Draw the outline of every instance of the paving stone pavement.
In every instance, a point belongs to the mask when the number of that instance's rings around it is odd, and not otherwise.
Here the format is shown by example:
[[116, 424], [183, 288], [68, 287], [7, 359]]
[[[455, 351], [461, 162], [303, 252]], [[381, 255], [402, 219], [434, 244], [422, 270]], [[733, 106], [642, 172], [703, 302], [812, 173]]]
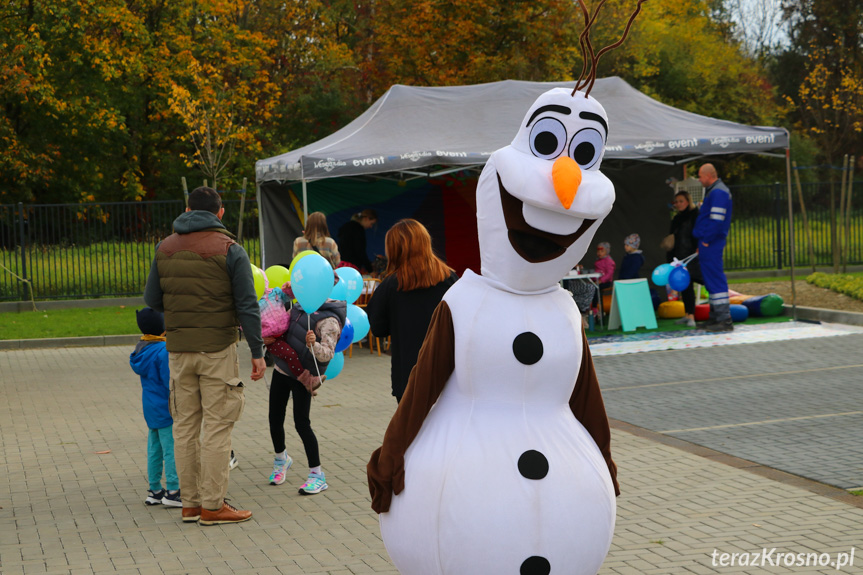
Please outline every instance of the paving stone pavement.
[[726, 453], [846, 489], [860, 488], [863, 484], [863, 373], [863, 335], [840, 336], [685, 350], [634, 354], [612, 358], [599, 356], [595, 361], [610, 416], [648, 429], [670, 435]]
[[[127, 365], [131, 346], [0, 350], [0, 572], [4, 574], [264, 574], [396, 574], [380, 538], [377, 518], [370, 508], [364, 468], [370, 452], [377, 447], [396, 403], [389, 394], [389, 359], [355, 349], [339, 378], [326, 382], [312, 408], [312, 422], [320, 442], [323, 464], [330, 488], [317, 496], [300, 497], [296, 490], [305, 475], [305, 459], [298, 437], [288, 428], [289, 450], [295, 461], [285, 485], [275, 487], [266, 484], [271, 465], [264, 382], [249, 384], [246, 412], [234, 431], [234, 446], [241, 463], [231, 474], [229, 496], [238, 506], [254, 511], [252, 521], [239, 525], [205, 527], [180, 523], [178, 509], [145, 506], [147, 429], [140, 409], [140, 384]], [[863, 573], [863, 509], [852, 496], [842, 496], [839, 490], [765, 470], [676, 440], [619, 424], [613, 431], [613, 450], [622, 486], [614, 541], [601, 575], [668, 574]], [[778, 553], [830, 554], [831, 562], [855, 549], [855, 565], [811, 567], [770, 566]], [[722, 553], [761, 553], [776, 548], [767, 558], [768, 566], [721, 566]], [[620, 358], [606, 358], [602, 371], [637, 369]], [[667, 381], [668, 371], [655, 367], [653, 381]], [[246, 351], [241, 359], [244, 371], [250, 369]]]

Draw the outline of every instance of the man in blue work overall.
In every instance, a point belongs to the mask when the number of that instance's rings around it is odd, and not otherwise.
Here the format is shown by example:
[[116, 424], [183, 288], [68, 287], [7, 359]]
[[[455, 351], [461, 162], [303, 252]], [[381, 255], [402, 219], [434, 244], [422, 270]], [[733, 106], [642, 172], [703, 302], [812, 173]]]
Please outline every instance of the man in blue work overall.
[[733, 324], [730, 313], [730, 305], [727, 280], [723, 268], [723, 254], [730, 225], [732, 212], [732, 198], [729, 189], [718, 177], [715, 167], [708, 163], [701, 166], [698, 173], [698, 178], [705, 190], [705, 196], [692, 234], [698, 241], [698, 256], [703, 277], [709, 296], [710, 318], [704, 329], [714, 332], [733, 331]]

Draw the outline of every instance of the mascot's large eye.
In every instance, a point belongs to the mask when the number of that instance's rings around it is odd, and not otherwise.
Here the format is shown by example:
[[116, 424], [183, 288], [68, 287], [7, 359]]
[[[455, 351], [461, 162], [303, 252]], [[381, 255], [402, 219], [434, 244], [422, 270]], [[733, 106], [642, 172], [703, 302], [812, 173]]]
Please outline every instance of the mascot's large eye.
[[531, 130], [530, 137], [530, 147], [533, 154], [538, 157], [544, 159], [553, 159], [560, 155], [565, 147], [567, 138], [566, 129], [560, 121], [554, 118], [549, 117], [538, 120]]
[[590, 128], [584, 128], [575, 134], [570, 144], [569, 152], [571, 156], [582, 169], [591, 169], [597, 164], [602, 155], [604, 147], [604, 143], [602, 135], [597, 130]]

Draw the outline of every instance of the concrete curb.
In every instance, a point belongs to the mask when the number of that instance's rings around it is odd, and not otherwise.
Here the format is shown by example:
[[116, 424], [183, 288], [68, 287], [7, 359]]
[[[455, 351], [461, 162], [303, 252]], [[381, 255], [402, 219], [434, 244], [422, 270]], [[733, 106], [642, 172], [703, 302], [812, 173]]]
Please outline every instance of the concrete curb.
[[[827, 323], [834, 323], [859, 326], [863, 326], [863, 313], [844, 311], [810, 307], [796, 306], [796, 318], [801, 320], [816, 321]], [[785, 315], [793, 317], [794, 311], [791, 305], [784, 304]]]
[[[727, 279], [743, 279], [773, 277], [785, 277], [790, 276], [790, 269], [737, 271], [725, 271]], [[805, 281], [805, 277], [813, 273], [810, 267], [803, 268], [795, 267], [795, 281]], [[834, 273], [832, 266], [818, 266], [815, 271], [830, 274]], [[863, 266], [859, 265], [847, 266], [847, 272], [840, 273], [850, 273], [863, 271]]]
[[121, 345], [133, 345], [142, 338], [140, 334], [134, 334], [130, 335], [116, 335], [81, 337], [57, 338], [35, 339], [7, 340], [0, 340], [0, 351], [5, 350], [48, 348], [81, 347], [120, 346]]

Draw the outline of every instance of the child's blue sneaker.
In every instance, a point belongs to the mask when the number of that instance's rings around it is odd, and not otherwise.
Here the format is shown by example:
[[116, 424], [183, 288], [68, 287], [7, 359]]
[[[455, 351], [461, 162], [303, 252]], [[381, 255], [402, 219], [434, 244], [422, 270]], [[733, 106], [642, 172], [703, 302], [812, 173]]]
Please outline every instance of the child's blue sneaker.
[[145, 500], [145, 504], [150, 505], [157, 505], [162, 504], [162, 499], [167, 495], [166, 490], [162, 489], [158, 491], [148, 490], [148, 496]]
[[319, 473], [310, 473], [306, 481], [299, 489], [299, 493], [303, 495], [310, 495], [319, 493], [328, 488], [328, 484], [326, 482], [324, 472]]
[[162, 499], [161, 502], [163, 505], [171, 507], [182, 507], [182, 503], [181, 499], [180, 490], [174, 491], [168, 491]]

